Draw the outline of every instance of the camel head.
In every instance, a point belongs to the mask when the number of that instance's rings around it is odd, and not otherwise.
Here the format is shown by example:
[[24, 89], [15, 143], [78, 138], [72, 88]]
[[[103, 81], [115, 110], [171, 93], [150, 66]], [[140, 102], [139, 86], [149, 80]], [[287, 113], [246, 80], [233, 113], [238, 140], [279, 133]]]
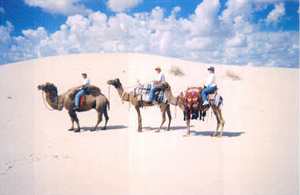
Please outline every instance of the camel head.
[[122, 85], [118, 77], [117, 79], [115, 79], [107, 81], [107, 84], [110, 85], [114, 86], [116, 88], [120, 88]]
[[57, 88], [54, 84], [47, 82], [44, 84], [38, 85], [38, 90], [41, 90], [45, 92], [46, 93], [52, 94], [52, 96], [57, 96]]

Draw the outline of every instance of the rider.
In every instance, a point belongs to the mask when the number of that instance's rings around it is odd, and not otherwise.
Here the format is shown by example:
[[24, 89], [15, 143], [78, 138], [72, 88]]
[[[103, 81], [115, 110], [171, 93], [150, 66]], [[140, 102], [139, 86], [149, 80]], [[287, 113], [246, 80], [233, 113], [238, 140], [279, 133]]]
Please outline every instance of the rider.
[[76, 93], [75, 98], [75, 107], [72, 109], [77, 110], [79, 109], [80, 100], [80, 97], [86, 93], [88, 85], [90, 85], [90, 81], [87, 77], [87, 74], [85, 73], [80, 74], [82, 75], [83, 80], [83, 84], [80, 88], [80, 90]]
[[157, 92], [160, 88], [160, 86], [164, 81], [165, 83], [165, 76], [162, 72], [161, 68], [159, 66], [155, 68], [155, 70], [157, 74], [154, 81], [153, 82], [153, 86], [150, 91], [149, 97], [149, 101], [152, 102], [154, 101], [156, 97], [155, 96], [156, 90]]
[[213, 93], [217, 88], [217, 86], [215, 80], [216, 80], [215, 75], [215, 68], [212, 66], [208, 68], [209, 74], [204, 86], [204, 87], [201, 92], [202, 102], [203, 100], [203, 105], [207, 105], [209, 104], [208, 99], [208, 94]]

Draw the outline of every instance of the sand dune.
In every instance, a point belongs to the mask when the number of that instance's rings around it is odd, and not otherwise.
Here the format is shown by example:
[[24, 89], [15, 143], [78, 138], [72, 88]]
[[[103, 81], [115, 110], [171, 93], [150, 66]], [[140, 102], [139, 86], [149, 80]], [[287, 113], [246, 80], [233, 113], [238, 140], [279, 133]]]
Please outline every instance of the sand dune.
[[[57, 85], [60, 93], [80, 84], [80, 72], [87, 72], [93, 84], [99, 86], [108, 97], [106, 80], [119, 77], [128, 91], [135, 86], [137, 81], [152, 81], [153, 66], [161, 65], [175, 95], [189, 86], [199, 85], [205, 78], [207, 64], [198, 63], [157, 56], [137, 54], [80, 54], [45, 58], [0, 66], [0, 99], [1, 103], [0, 116], [0, 195], [81, 195], [85, 194], [94, 195], [197, 195], [201, 194], [220, 195], [295, 195], [299, 193], [298, 170], [299, 93], [299, 69], [293, 69], [220, 65], [216, 65], [219, 89], [225, 100], [223, 110], [225, 121], [224, 138], [211, 138], [210, 133], [216, 126], [215, 118], [209, 114], [205, 122], [193, 121], [193, 136], [183, 137], [186, 129], [182, 114], [178, 108], [175, 116], [175, 107], [172, 107], [172, 130], [154, 133], [153, 129], [158, 128], [161, 119], [158, 107], [142, 109], [144, 133], [137, 133], [137, 117], [134, 109], [126, 103], [122, 103], [115, 90], [111, 88], [110, 99], [111, 105], [109, 126], [108, 130], [91, 132], [90, 128], [96, 123], [96, 112], [92, 111], [78, 114], [83, 130], [79, 133], [69, 132], [70, 120], [66, 111], [48, 111], [43, 103], [41, 94], [36, 85], [49, 81]], [[184, 71], [184, 76], [175, 76], [168, 71], [175, 66]]]

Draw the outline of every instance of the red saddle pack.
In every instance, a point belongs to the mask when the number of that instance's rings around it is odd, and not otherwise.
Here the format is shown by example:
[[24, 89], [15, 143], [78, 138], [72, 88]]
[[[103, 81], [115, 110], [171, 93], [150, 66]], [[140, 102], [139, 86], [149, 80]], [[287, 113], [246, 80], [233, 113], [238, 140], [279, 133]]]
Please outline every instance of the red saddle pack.
[[199, 102], [201, 87], [191, 87], [187, 89], [185, 93], [185, 98], [186, 106], [189, 108], [194, 108], [199, 106], [200, 100]]
[[80, 102], [79, 106], [81, 107], [85, 104], [86, 100], [86, 95], [84, 95], [80, 97]]

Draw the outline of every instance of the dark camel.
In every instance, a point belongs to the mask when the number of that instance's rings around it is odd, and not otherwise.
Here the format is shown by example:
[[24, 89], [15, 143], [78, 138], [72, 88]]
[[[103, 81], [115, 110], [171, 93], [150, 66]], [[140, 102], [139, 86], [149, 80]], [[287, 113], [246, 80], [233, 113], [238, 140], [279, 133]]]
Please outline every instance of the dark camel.
[[[45, 94], [47, 103], [49, 104], [52, 109], [61, 111], [64, 107], [68, 111], [72, 124], [70, 131], [74, 130], [74, 120], [78, 126], [75, 132], [80, 132], [80, 126], [78, 118], [76, 113], [73, 109], [74, 103], [74, 96], [79, 87], [74, 88], [70, 89], [66, 92], [58, 96], [57, 88], [54, 84], [46, 82], [46, 84], [38, 85], [38, 90], [42, 90]], [[77, 112], [81, 112], [88, 111], [94, 108], [98, 114], [98, 119], [96, 124], [93, 130], [96, 130], [102, 119], [103, 114], [105, 118], [105, 124], [103, 130], [107, 128], [107, 123], [109, 119], [107, 111], [109, 108], [109, 102], [107, 98], [103, 95], [98, 87], [94, 86], [89, 86], [89, 91], [90, 91], [89, 95], [86, 95], [84, 103]]]

